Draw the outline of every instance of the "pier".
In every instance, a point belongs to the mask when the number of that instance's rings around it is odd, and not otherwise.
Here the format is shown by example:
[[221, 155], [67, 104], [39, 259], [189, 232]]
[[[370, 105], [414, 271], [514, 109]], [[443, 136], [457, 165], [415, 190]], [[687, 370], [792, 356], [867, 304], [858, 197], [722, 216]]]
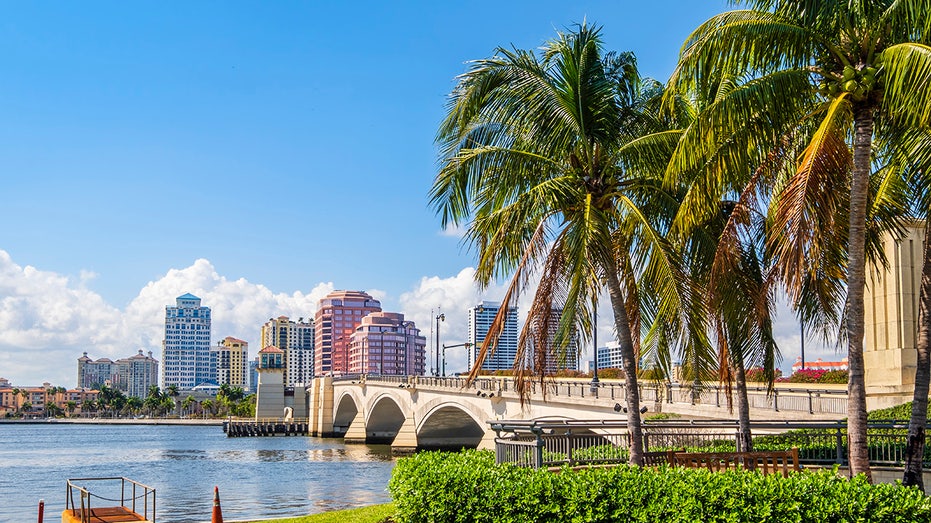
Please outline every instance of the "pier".
[[307, 419], [282, 420], [278, 419], [231, 419], [223, 423], [224, 431], [228, 437], [251, 437], [274, 436], [307, 436], [309, 432], [309, 423]]

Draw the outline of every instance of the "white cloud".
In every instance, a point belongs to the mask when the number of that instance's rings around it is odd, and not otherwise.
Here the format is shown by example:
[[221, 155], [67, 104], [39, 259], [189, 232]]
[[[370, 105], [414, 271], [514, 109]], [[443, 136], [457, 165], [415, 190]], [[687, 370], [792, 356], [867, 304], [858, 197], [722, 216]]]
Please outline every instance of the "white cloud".
[[[257, 353], [260, 326], [272, 316], [286, 315], [293, 318], [314, 316], [319, 299], [335, 289], [332, 282], [320, 283], [309, 290], [290, 293], [274, 293], [264, 286], [241, 278], [232, 280], [220, 275], [208, 260], [200, 259], [184, 269], [171, 269], [162, 277], [145, 285], [123, 311], [113, 307], [84, 285], [97, 275], [82, 271], [76, 280], [56, 273], [16, 264], [7, 252], [0, 250], [0, 375], [19, 385], [36, 385], [46, 381], [56, 385], [75, 386], [76, 360], [86, 350], [92, 358], [108, 357], [114, 359], [130, 356], [140, 349], [152, 352], [160, 360], [165, 307], [174, 304], [177, 296], [189, 292], [198, 296], [212, 309], [214, 342], [230, 335], [250, 342], [250, 354]], [[452, 345], [463, 343], [468, 339], [468, 309], [482, 300], [500, 301], [506, 286], [495, 284], [481, 291], [474, 281], [474, 268], [464, 268], [457, 275], [423, 277], [411, 290], [400, 295], [398, 302], [407, 319], [414, 321], [428, 340], [428, 362], [432, 362], [437, 310], [446, 316], [440, 324], [440, 344]], [[775, 335], [784, 356], [783, 369], [788, 370], [800, 350], [798, 324], [786, 306], [780, 303], [775, 325]], [[599, 304], [598, 341], [601, 346], [615, 337], [608, 296], [602, 296]], [[806, 336], [806, 360], [842, 358], [832, 343], [826, 343], [813, 336]], [[447, 374], [467, 369], [466, 350], [461, 347], [447, 350]], [[532, 293], [524, 292], [519, 303], [520, 317], [524, 317]], [[383, 301], [391, 298], [385, 290], [373, 289], [366, 292]], [[583, 347], [584, 357], [590, 357], [591, 347]]]
[[461, 225], [450, 224], [445, 228], [439, 231], [439, 235], [442, 236], [447, 237], [464, 238], [468, 230], [467, 226]]

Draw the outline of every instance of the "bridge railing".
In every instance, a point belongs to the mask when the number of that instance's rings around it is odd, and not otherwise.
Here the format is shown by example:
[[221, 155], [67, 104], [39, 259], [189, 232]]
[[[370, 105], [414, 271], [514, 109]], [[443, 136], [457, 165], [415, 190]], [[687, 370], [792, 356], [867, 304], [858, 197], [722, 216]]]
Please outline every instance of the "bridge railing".
[[[806, 412], [810, 414], [832, 414], [845, 415], [847, 411], [847, 390], [839, 390], [804, 388], [777, 388], [770, 392], [764, 387], [748, 387], [748, 400], [751, 408], [767, 410], [793, 412]], [[338, 381], [363, 381], [388, 383], [454, 391], [467, 390], [500, 394], [514, 391], [512, 379], [508, 377], [480, 377], [467, 386], [465, 378], [460, 377], [355, 375], [340, 377]], [[700, 405], [727, 407], [728, 393], [727, 388], [717, 385], [704, 385], [698, 388], [674, 383], [642, 382], [638, 384], [641, 403], [658, 403]], [[603, 381], [594, 389], [590, 381], [554, 380], [544, 383], [542, 387], [539, 382], [531, 382], [530, 387], [531, 395], [542, 396], [544, 391], [547, 398], [582, 398], [621, 401], [626, 397], [626, 384], [622, 381]]]
[[[497, 461], [532, 467], [605, 463], [626, 463], [628, 459], [628, 435], [625, 421], [599, 421], [575, 420], [534, 421], [515, 420], [490, 422], [491, 429], [496, 431], [495, 449]], [[813, 465], [847, 465], [847, 447], [846, 424], [842, 422], [755, 422], [750, 425], [754, 436], [754, 450], [785, 450], [791, 447], [799, 447], [799, 463]], [[734, 421], [650, 421], [643, 423], [644, 451], [683, 449], [695, 452], [723, 452], [740, 451], [737, 425]], [[868, 450], [871, 464], [875, 466], [903, 466], [907, 439], [907, 422], [870, 422], [868, 426]], [[931, 452], [925, 452], [923, 468], [931, 469]], [[926, 440], [926, 448], [931, 449], [931, 442]]]

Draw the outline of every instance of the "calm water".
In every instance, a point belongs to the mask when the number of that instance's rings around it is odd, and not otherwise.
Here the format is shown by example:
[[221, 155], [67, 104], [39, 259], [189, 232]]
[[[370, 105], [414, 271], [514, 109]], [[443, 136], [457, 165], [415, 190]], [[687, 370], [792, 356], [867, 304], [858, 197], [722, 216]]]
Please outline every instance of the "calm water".
[[227, 438], [219, 426], [145, 426], [0, 423], [0, 523], [24, 523], [37, 521], [38, 499], [46, 501], [45, 522], [60, 521], [60, 513], [64, 508], [66, 479], [71, 478], [124, 476], [155, 488], [157, 493], [157, 523], [210, 522], [214, 485], [219, 486], [223, 515], [226, 520], [285, 517], [385, 502], [390, 499], [386, 487], [394, 464], [387, 446], [343, 445], [341, 440], [297, 437]]

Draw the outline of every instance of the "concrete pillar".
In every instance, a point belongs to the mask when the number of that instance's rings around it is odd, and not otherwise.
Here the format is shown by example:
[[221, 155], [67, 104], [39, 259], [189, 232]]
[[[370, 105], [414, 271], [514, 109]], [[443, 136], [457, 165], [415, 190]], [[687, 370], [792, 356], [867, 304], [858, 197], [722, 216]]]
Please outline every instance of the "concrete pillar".
[[292, 406], [293, 410], [293, 417], [296, 419], [305, 419], [309, 417], [308, 392], [307, 388], [302, 384], [297, 384], [294, 389], [293, 404]]
[[320, 377], [314, 379], [310, 391], [310, 413], [309, 411], [310, 425], [309, 430], [311, 435], [321, 437], [334, 437], [333, 426], [333, 401], [334, 391], [331, 377]]
[[490, 429], [486, 429], [485, 433], [483, 437], [479, 443], [476, 449], [483, 450], [495, 450], [495, 439], [497, 436], [496, 432]]
[[258, 380], [256, 398], [256, 419], [267, 418], [279, 419], [283, 417], [285, 404], [284, 396], [283, 373], [282, 369], [273, 368], [267, 369], [258, 369]]
[[396, 453], [400, 454], [407, 453], [412, 453], [416, 451], [418, 447], [418, 441], [416, 431], [416, 423], [413, 415], [409, 415], [404, 422], [391, 445], [392, 453]]
[[367, 437], [365, 423], [365, 417], [364, 412], [359, 410], [349, 427], [344, 437], [344, 443], [349, 444], [365, 444]]

